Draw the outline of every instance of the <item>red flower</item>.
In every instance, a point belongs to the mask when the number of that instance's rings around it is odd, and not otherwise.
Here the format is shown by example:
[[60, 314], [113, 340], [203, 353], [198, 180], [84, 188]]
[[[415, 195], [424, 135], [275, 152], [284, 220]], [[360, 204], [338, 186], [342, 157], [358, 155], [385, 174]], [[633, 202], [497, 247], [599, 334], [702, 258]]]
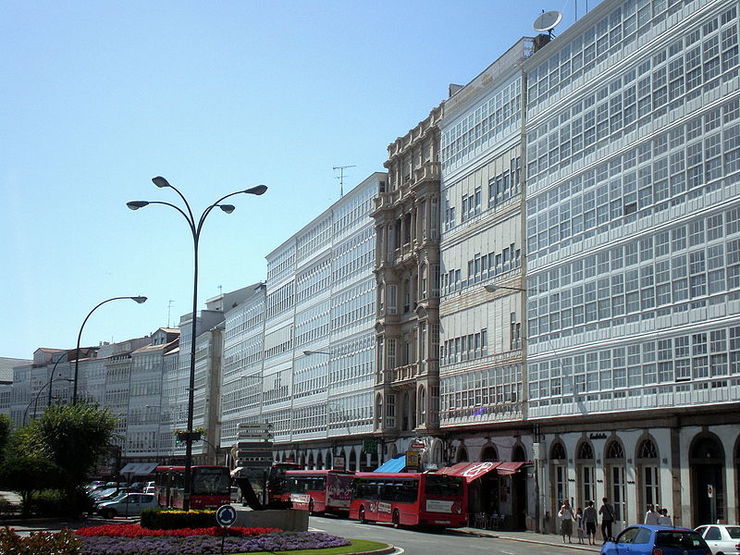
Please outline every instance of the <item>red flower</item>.
[[198, 535], [221, 536], [255, 536], [282, 530], [274, 528], [258, 528], [236, 527], [224, 528], [214, 527], [194, 529], [160, 530], [146, 529], [137, 524], [115, 524], [90, 527], [79, 529], [75, 532], [77, 535], [87, 537], [98, 536], [121, 537], [128, 537], [132, 538], [150, 536], [175, 536], [182, 537]]

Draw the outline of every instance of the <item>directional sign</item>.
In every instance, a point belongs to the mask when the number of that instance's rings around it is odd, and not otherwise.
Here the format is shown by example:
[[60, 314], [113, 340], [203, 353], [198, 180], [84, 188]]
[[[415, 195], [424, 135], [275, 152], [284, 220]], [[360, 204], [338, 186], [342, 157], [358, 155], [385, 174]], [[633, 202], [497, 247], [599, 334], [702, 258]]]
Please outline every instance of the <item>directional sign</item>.
[[233, 525], [236, 521], [237, 517], [237, 512], [233, 506], [227, 504], [219, 507], [216, 512], [216, 520], [218, 525], [224, 527], [229, 527]]

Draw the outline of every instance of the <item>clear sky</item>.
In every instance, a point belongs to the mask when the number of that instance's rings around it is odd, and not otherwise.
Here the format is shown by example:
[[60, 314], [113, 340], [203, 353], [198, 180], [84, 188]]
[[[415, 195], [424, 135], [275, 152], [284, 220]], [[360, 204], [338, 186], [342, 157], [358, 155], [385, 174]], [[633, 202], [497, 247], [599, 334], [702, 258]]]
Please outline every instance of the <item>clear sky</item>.
[[3, 317], [0, 321], [0, 356], [30, 358], [38, 347], [74, 348], [82, 320], [97, 303], [112, 296], [146, 295], [149, 302], [116, 301], [99, 308], [84, 327], [83, 346], [144, 336], [190, 312], [192, 296], [192, 240], [183, 218], [167, 206], [150, 206], [133, 213], [124, 206], [128, 200], [178, 201], [173, 191], [154, 187], [150, 178], [161, 174], [184, 193], [197, 213], [226, 193], [263, 183], [270, 188], [262, 197], [242, 195], [232, 199], [237, 208], [230, 216], [216, 210], [207, 220], [201, 241], [199, 310], [207, 298], [266, 279], [266, 256], [340, 197], [335, 166], [355, 165], [345, 171], [345, 192], [375, 171], [382, 171], [388, 144], [412, 128], [446, 97], [449, 83], [467, 84], [522, 36], [533, 36], [532, 21], [544, 10], [562, 10], [566, 16], [554, 33], [561, 33], [596, 0], [470, 0], [158, 1], [0, 0], [0, 250]]

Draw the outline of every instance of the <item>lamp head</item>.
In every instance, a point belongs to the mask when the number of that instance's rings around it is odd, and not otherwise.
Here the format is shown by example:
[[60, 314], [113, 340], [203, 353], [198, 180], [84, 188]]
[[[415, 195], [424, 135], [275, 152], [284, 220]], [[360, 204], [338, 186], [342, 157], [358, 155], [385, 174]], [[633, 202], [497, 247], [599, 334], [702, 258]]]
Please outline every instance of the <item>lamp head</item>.
[[165, 178], [161, 176], [157, 176], [153, 178], [152, 177], [152, 181], [157, 187], [162, 188], [170, 188], [171, 186]]
[[268, 187], [262, 184], [251, 188], [244, 191], [242, 192], [249, 194], [257, 195], [261, 195], [265, 193], [267, 191]]
[[230, 214], [235, 210], [235, 206], [230, 204], [226, 204], [224, 205], [218, 205], [219, 208], [224, 212], [228, 214]]
[[143, 296], [136, 296], [130, 298], [139, 304], [142, 304], [147, 301], [147, 297]]
[[137, 210], [148, 205], [150, 203], [147, 201], [129, 201], [131, 202], [127, 202], [127, 207], [132, 210]]

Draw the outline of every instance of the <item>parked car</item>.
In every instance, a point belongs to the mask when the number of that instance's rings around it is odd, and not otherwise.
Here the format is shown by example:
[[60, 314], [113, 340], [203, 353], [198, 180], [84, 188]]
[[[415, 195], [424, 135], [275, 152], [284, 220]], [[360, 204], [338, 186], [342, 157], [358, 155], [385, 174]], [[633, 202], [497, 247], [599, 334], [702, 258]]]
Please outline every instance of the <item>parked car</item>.
[[650, 525], [634, 525], [628, 527], [619, 534], [614, 541], [608, 541], [601, 548], [600, 555], [711, 555], [711, 551], [704, 540], [698, 532], [687, 529], [675, 527]]
[[133, 491], [128, 488], [109, 488], [93, 494], [93, 501], [95, 505], [98, 505], [105, 502], [111, 501], [125, 493], [133, 493]]
[[135, 516], [140, 515], [143, 510], [158, 507], [156, 498], [153, 494], [135, 493], [127, 493], [114, 500], [102, 503], [97, 507], [97, 511], [103, 518], [112, 518], [116, 516]]
[[713, 555], [736, 555], [740, 554], [740, 525], [733, 525], [720, 524], [716, 525], [705, 525], [697, 527], [696, 531], [700, 533], [708, 545], [711, 550]]

